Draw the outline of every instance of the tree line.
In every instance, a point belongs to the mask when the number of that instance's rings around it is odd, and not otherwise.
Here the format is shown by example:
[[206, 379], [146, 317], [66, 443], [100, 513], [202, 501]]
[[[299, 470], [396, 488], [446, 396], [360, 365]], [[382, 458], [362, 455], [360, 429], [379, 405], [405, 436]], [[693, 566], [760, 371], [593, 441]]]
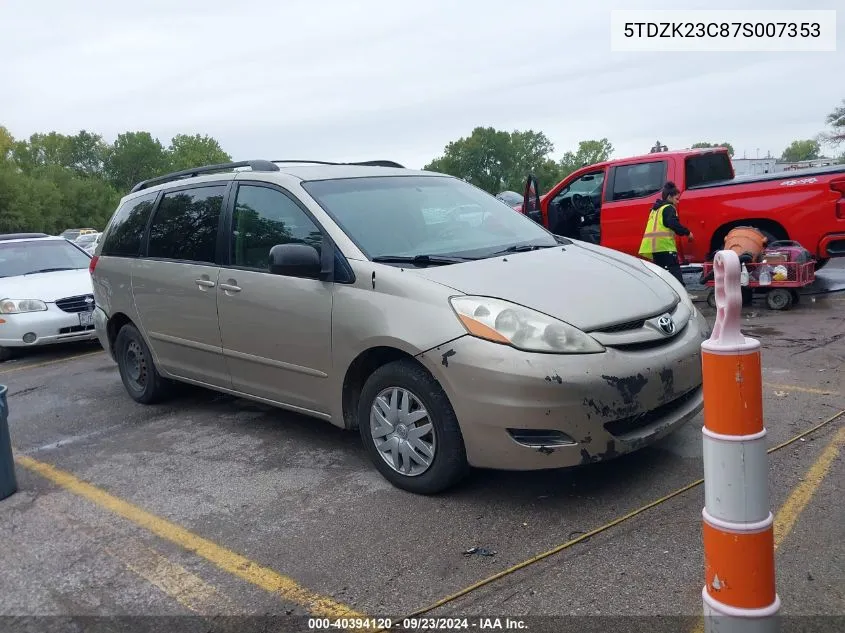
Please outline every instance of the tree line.
[[[522, 193], [527, 174], [534, 173], [541, 188], [547, 189], [583, 166], [610, 159], [615, 149], [607, 138], [581, 141], [575, 151], [567, 151], [558, 159], [553, 158], [554, 146], [545, 134], [535, 130], [507, 132], [488, 127], [476, 127], [470, 135], [449, 143], [441, 156], [428, 163], [424, 168], [443, 172], [462, 178], [491, 193], [509, 190]], [[781, 161], [795, 162], [820, 158], [823, 144], [837, 147], [845, 141], [845, 100], [824, 119], [829, 129], [813, 139], [794, 140], [782, 153]], [[691, 144], [691, 148], [725, 147], [733, 158], [735, 153], [733, 145], [728, 142], [717, 143], [702, 141]], [[653, 148], [643, 148], [643, 153], [670, 150], [658, 141]], [[845, 163], [845, 153], [839, 159]]]
[[33, 134], [27, 139], [15, 139], [5, 127], [0, 126], [0, 232], [30, 231], [57, 234], [68, 228], [91, 228], [102, 230], [122, 197], [139, 181], [172, 171], [203, 165], [230, 161], [231, 157], [221, 147], [218, 141], [208, 136], [180, 134], [173, 137], [167, 146], [148, 132], [128, 132], [118, 135], [113, 143], [107, 143], [100, 135], [83, 130], [73, 136], [55, 132]]
[[[33, 134], [27, 139], [16, 139], [0, 125], [0, 232], [35, 231], [57, 234], [68, 228], [103, 228], [120, 200], [137, 182], [172, 171], [233, 160], [216, 139], [206, 135], [178, 134], [166, 145], [146, 131], [124, 132], [109, 144], [100, 135], [83, 130], [73, 136], [55, 132]], [[521, 192], [528, 173], [534, 174], [542, 188], [549, 188], [582, 166], [612, 158], [615, 149], [607, 138], [580, 141], [577, 147], [555, 158], [553, 144], [545, 134], [537, 130], [507, 131], [477, 126], [470, 134], [446, 145], [442, 154], [423, 167], [459, 177], [493, 194], [508, 190]], [[845, 103], [845, 99], [825, 119], [828, 130], [814, 138], [793, 141], [780, 156], [783, 161], [792, 162], [820, 158], [823, 144], [836, 147], [845, 142]], [[701, 140], [690, 147], [725, 147], [734, 156], [734, 148], [729, 142], [715, 143]], [[643, 152], [669, 150], [658, 142], [655, 148]]]

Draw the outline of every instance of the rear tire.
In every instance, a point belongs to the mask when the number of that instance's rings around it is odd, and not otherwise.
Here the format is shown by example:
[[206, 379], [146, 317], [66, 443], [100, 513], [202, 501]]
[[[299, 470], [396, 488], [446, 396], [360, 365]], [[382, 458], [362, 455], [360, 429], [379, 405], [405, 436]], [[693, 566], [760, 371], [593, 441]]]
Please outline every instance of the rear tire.
[[11, 349], [4, 347], [0, 347], [0, 362], [4, 362], [9, 360], [13, 357], [13, 353]]
[[126, 324], [119, 331], [115, 341], [115, 353], [121, 379], [128, 393], [136, 402], [144, 404], [153, 404], [164, 400], [170, 393], [171, 383], [161, 377], [155, 366], [151, 353], [141, 334], [134, 325]]
[[[410, 360], [399, 360], [384, 365], [376, 370], [365, 382], [358, 405], [358, 424], [363, 443], [374, 465], [381, 474], [396, 487], [414, 493], [427, 495], [436, 494], [453, 486], [465, 477], [469, 470], [464, 444], [456, 416], [447, 396], [437, 381], [421, 366]], [[410, 414], [401, 414], [405, 402], [411, 403], [403, 409]]]

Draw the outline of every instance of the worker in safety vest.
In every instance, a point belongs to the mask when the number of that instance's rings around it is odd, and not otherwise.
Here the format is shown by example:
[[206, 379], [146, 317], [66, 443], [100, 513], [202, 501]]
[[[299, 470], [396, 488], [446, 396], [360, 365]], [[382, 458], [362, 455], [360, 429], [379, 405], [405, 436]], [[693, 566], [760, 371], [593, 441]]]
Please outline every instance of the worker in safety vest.
[[677, 208], [681, 193], [674, 183], [670, 181], [665, 183], [662, 189], [660, 198], [656, 201], [650, 211], [644, 234], [639, 251], [640, 256], [649, 259], [672, 274], [684, 285], [684, 281], [679, 261], [675, 235], [687, 236], [689, 241], [693, 241], [693, 234], [689, 229], [682, 225], [678, 217]]

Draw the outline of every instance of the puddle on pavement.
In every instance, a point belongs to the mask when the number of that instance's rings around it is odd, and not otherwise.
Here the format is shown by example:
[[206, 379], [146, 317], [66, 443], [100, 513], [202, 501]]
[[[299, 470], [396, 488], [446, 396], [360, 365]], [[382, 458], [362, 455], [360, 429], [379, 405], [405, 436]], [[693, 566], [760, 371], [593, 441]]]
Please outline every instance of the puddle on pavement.
[[753, 336], [779, 336], [783, 334], [783, 332], [773, 327], [751, 324], [742, 325], [740, 329], [745, 334]]

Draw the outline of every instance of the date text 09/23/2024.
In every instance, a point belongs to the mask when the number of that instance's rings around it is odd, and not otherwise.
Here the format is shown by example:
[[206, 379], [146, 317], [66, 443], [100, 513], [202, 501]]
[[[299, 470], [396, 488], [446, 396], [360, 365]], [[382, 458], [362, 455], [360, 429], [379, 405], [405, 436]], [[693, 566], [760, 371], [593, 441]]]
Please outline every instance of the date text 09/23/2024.
[[406, 618], [394, 621], [389, 618], [309, 618], [308, 623], [308, 629], [312, 631], [327, 630], [356, 631], [413, 631], [478, 630], [527, 630], [527, 624], [519, 618], [484, 617], [474, 618], [456, 617], [458, 618]]

